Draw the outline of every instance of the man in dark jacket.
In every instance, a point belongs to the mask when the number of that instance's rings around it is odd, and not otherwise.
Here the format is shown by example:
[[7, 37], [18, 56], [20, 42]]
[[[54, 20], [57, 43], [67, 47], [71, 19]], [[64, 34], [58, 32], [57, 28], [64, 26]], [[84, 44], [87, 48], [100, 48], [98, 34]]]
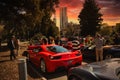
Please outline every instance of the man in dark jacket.
[[15, 60], [16, 59], [15, 50], [15, 36], [12, 36], [10, 40], [8, 42], [8, 47], [10, 50], [10, 60], [12, 60], [12, 56]]

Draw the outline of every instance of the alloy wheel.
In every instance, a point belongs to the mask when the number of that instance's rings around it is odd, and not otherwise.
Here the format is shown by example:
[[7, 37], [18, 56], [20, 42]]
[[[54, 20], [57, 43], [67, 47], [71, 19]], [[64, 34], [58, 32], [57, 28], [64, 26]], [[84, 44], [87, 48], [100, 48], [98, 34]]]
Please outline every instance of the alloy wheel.
[[41, 60], [40, 67], [41, 71], [45, 73], [46, 71], [46, 65], [44, 60]]

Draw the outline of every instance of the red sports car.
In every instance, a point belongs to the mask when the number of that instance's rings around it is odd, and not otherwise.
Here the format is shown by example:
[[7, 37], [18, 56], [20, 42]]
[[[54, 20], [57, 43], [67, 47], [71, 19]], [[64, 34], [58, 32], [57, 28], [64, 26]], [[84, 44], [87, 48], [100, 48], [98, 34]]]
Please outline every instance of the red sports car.
[[73, 51], [70, 51], [67, 49], [61, 46], [55, 45], [51, 44], [53, 45], [39, 45], [29, 46], [27, 52], [26, 50], [26, 55], [30, 61], [36, 65], [36, 66], [40, 68], [40, 70], [44, 73], [50, 72], [54, 72], [59, 69], [63, 68], [66, 69], [73, 66], [81, 65], [82, 61], [82, 56], [81, 52], [77, 51], [71, 52]]

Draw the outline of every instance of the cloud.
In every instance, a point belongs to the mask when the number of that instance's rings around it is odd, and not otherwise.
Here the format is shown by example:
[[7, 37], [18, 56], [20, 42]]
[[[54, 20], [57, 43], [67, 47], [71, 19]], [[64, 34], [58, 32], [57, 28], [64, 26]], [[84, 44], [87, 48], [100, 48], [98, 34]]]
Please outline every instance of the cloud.
[[69, 9], [73, 8], [71, 9], [77, 8], [81, 8], [82, 6], [82, 1], [80, 0], [60, 0], [60, 7], [68, 7]]
[[120, 5], [120, 0], [99, 0], [98, 3], [98, 4], [102, 6], [101, 10], [105, 16], [116, 16], [116, 17], [120, 15], [120, 7], [119, 9]]
[[[102, 10], [100, 10], [103, 15], [104, 21], [107, 22], [111, 21], [111, 23], [118, 22], [120, 21], [120, 0], [96, 0], [97, 3], [101, 9]], [[60, 0], [60, 2], [59, 6], [62, 7], [67, 7], [68, 20], [71, 20], [69, 21], [74, 20], [75, 21], [76, 20], [77, 22], [78, 16], [80, 12], [83, 7], [84, 0]]]
[[67, 11], [68, 19], [69, 21], [74, 20], [73, 22], [76, 22], [79, 14], [83, 5], [83, 0], [60, 0], [59, 8], [60, 7], [67, 7]]

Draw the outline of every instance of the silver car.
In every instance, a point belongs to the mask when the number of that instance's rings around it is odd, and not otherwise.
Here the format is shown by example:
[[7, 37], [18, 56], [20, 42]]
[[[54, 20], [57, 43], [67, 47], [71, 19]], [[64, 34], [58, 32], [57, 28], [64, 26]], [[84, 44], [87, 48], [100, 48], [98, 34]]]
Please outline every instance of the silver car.
[[69, 69], [67, 77], [68, 77], [68, 80], [120, 80], [120, 58], [113, 58], [111, 59], [106, 60], [99, 62], [95, 62], [88, 64], [76, 67], [71, 68]]

